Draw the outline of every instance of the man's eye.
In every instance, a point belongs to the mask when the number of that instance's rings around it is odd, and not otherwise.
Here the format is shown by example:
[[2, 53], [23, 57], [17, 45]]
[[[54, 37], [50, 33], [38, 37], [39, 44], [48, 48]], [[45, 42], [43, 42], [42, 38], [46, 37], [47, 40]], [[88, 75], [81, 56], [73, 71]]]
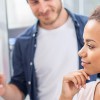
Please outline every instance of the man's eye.
[[34, 5], [39, 3], [39, 1], [37, 0], [30, 0], [30, 4], [33, 4]]
[[39, 1], [34, 1], [33, 4], [37, 4], [38, 2]]

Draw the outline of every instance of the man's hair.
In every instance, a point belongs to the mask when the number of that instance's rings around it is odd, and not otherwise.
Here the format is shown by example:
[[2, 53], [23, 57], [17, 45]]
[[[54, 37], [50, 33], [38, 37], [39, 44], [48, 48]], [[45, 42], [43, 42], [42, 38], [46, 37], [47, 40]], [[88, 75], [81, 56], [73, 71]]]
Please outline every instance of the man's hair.
[[89, 18], [89, 20], [92, 20], [93, 19], [100, 22], [100, 5], [98, 6], [97, 7], [93, 12]]

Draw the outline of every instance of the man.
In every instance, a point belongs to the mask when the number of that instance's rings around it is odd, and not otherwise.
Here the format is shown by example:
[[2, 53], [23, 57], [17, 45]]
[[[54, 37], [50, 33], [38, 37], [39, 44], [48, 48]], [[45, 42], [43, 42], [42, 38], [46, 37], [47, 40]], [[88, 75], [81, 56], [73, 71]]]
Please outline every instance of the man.
[[[13, 54], [13, 59], [14, 75], [12, 76], [10, 84], [6, 84], [4, 81], [2, 74], [1, 77], [1, 90], [0, 88], [1, 96], [6, 100], [23, 100], [28, 93], [30, 97], [30, 100], [58, 100], [61, 90], [63, 76], [70, 72], [71, 71], [77, 70], [78, 68], [82, 68], [79, 62], [78, 56], [77, 53], [79, 49], [83, 46], [82, 35], [84, 27], [87, 21], [86, 17], [73, 14], [69, 11], [63, 8], [61, 0], [28, 0], [28, 4], [29, 4], [34, 14], [38, 19], [38, 22], [30, 28], [25, 31], [21, 36], [17, 38]], [[96, 76], [90, 79], [95, 80]]]

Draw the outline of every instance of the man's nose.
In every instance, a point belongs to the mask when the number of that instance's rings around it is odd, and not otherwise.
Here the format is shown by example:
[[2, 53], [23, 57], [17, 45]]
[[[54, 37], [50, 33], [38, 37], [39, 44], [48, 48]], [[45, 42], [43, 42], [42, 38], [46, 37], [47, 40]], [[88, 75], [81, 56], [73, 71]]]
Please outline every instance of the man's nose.
[[45, 2], [41, 2], [39, 6], [39, 12], [41, 13], [45, 13], [47, 10], [47, 4]]

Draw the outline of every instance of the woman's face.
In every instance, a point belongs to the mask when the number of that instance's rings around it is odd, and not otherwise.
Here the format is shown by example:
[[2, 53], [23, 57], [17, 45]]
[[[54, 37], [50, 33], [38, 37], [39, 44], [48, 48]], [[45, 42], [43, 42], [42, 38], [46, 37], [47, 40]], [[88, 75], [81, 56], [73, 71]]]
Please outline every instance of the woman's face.
[[81, 58], [81, 64], [84, 68], [85, 72], [90, 75], [98, 73], [100, 73], [100, 22], [99, 22], [95, 20], [89, 20], [85, 27], [84, 32], [83, 39], [84, 37], [84, 44], [83, 48], [79, 51], [79, 55]]

